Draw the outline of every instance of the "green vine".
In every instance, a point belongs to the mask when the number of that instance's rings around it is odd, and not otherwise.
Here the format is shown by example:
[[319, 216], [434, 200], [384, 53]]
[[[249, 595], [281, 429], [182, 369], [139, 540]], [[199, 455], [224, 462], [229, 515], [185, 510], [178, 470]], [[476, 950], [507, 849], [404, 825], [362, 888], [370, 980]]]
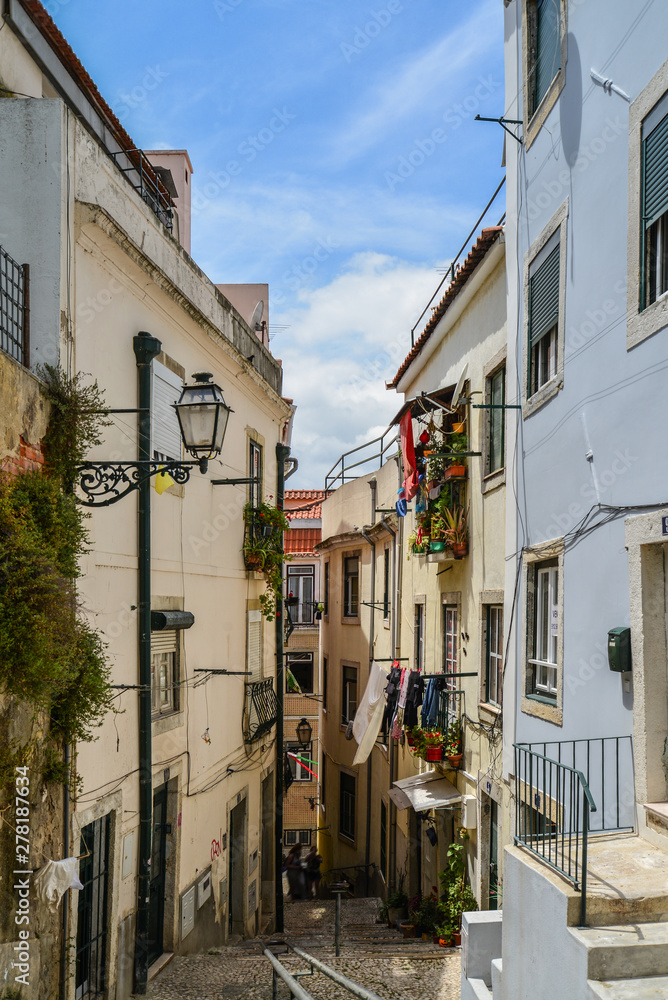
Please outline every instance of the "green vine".
[[95, 739], [95, 730], [110, 706], [109, 670], [102, 641], [78, 609], [75, 580], [80, 575], [79, 560], [88, 545], [83, 513], [71, 491], [75, 468], [90, 445], [97, 441], [102, 418], [89, 410], [102, 408], [98, 385], [82, 388], [79, 375], [70, 380], [58, 369], [46, 368], [47, 394], [52, 403], [49, 427], [43, 443], [47, 460], [44, 471], [0, 476], [0, 690], [32, 709], [32, 734], [27, 742], [8, 741], [0, 755], [0, 786], [5, 788], [16, 764], [30, 762], [32, 768], [39, 767], [45, 781], [67, 781], [63, 752], [64, 744]]
[[257, 507], [246, 504], [243, 511], [245, 526], [243, 549], [244, 562], [247, 568], [261, 572], [265, 576], [266, 589], [259, 599], [261, 613], [269, 621], [274, 621], [282, 600], [283, 579], [281, 566], [292, 557], [284, 553], [282, 540], [283, 532], [289, 528], [289, 522], [283, 511], [263, 502]]

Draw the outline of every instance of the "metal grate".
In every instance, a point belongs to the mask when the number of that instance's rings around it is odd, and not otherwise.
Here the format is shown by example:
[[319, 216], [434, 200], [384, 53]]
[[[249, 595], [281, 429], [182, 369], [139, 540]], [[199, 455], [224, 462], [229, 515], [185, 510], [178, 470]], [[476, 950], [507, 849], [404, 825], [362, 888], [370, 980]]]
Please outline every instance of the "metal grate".
[[20, 265], [0, 246], [0, 348], [18, 362], [27, 367], [29, 363], [29, 325], [28, 321], [29, 311], [29, 299], [28, 290], [29, 268], [28, 264]]
[[84, 888], [79, 892], [78, 905], [75, 1000], [95, 1000], [106, 995], [107, 938], [108, 928], [108, 866], [111, 814], [108, 814], [82, 829], [81, 850], [84, 855], [79, 876]]
[[273, 679], [269, 678], [260, 682], [246, 685], [247, 695], [248, 728], [246, 738], [246, 742], [253, 742], [261, 738], [265, 733], [269, 732], [278, 719], [278, 702], [276, 693], [273, 686]]

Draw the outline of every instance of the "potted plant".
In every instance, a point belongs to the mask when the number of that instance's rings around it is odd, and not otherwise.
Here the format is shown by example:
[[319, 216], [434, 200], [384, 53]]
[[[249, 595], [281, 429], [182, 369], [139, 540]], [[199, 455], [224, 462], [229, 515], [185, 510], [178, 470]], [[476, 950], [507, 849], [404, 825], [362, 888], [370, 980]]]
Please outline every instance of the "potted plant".
[[449, 466], [445, 473], [446, 479], [456, 477], [462, 477], [466, 475], [466, 466], [463, 459], [458, 456], [468, 451], [468, 439], [466, 434], [462, 433], [453, 433], [448, 444], [448, 449], [452, 457], [449, 460]]
[[418, 527], [408, 535], [408, 544], [411, 550], [415, 554], [427, 553], [430, 541], [428, 532], [425, 532], [422, 526], [418, 524]]
[[447, 917], [446, 904], [438, 899], [436, 886], [428, 896], [423, 896], [410, 913], [420, 933], [427, 939], [432, 938], [436, 935], [438, 927], [442, 925]]
[[425, 749], [425, 760], [433, 762], [437, 762], [442, 760], [443, 754], [444, 734], [439, 730], [423, 730]]
[[[474, 895], [470, 887], [466, 883], [466, 865], [464, 844], [455, 842], [447, 850], [448, 867], [438, 874], [443, 894], [448, 921], [452, 929], [455, 944], [461, 944], [461, 918], [463, 913], [477, 910], [478, 906]], [[469, 839], [465, 831], [462, 835], [463, 839]]]
[[282, 570], [283, 563], [291, 558], [283, 552], [282, 533], [289, 528], [289, 522], [283, 511], [262, 501], [257, 507], [247, 503], [243, 509], [244, 524], [243, 557], [246, 568], [260, 572], [265, 576], [266, 590], [259, 598], [262, 614], [270, 621], [274, 620], [281, 602], [283, 585]]
[[468, 552], [468, 529], [467, 525], [468, 513], [468, 509], [458, 505], [444, 512], [444, 519], [446, 523], [446, 529], [445, 536], [447, 543], [452, 549], [456, 559], [462, 559]]
[[392, 927], [396, 926], [398, 921], [406, 918], [408, 898], [406, 893], [400, 889], [390, 894], [385, 902], [388, 925]]
[[455, 719], [449, 726], [447, 732], [445, 742], [445, 755], [451, 767], [456, 769], [460, 766], [463, 755], [462, 746], [462, 731], [460, 719]]

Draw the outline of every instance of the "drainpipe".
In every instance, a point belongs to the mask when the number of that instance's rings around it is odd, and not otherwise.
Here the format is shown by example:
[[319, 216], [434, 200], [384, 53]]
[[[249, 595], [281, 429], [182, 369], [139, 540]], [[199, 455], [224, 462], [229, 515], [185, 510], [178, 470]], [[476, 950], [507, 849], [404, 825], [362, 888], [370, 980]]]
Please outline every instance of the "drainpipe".
[[[376, 544], [367, 533], [367, 525], [360, 530], [362, 535], [371, 547], [370, 623], [369, 630], [369, 653], [368, 684], [371, 674], [371, 665], [374, 653], [375, 609]], [[366, 894], [369, 895], [369, 884], [370, 878], [369, 874], [371, 850], [371, 803], [372, 781], [372, 765], [373, 751], [371, 751], [367, 759], [366, 766], [367, 777], [366, 788], [366, 824], [365, 847], [365, 876]], [[375, 521], [377, 483], [375, 478], [369, 482], [372, 500], [372, 517]]]
[[[283, 780], [284, 708], [284, 692], [283, 601], [275, 619], [277, 710], [276, 747], [276, 805], [275, 828], [275, 893], [276, 931], [282, 933], [284, 929], [284, 915], [282, 869]], [[290, 447], [279, 442], [276, 446], [277, 470], [276, 505], [279, 510], [284, 510], [285, 465], [290, 455]]]
[[[384, 514], [381, 519], [381, 523], [392, 537], [392, 583], [390, 612], [391, 630], [391, 648], [393, 657], [398, 656], [397, 635], [397, 609], [398, 605], [397, 572], [397, 533], [387, 520]], [[388, 855], [388, 888], [391, 893], [395, 889], [394, 856], [395, 850], [396, 808], [390, 797], [389, 806], [389, 818], [390, 840]], [[395, 771], [394, 748], [394, 740], [390, 731], [388, 742], [389, 776], [389, 786], [391, 789], [394, 779]]]
[[[138, 601], [139, 705], [139, 802], [140, 824], [137, 902], [134, 965], [135, 992], [143, 996], [147, 990], [150, 875], [152, 840], [152, 805], [151, 686], [151, 485], [149, 476], [140, 481], [138, 492]], [[161, 352], [161, 342], [146, 332], [141, 332], [132, 339], [138, 371], [138, 458], [140, 462], [150, 460], [151, 400], [152, 360]]]

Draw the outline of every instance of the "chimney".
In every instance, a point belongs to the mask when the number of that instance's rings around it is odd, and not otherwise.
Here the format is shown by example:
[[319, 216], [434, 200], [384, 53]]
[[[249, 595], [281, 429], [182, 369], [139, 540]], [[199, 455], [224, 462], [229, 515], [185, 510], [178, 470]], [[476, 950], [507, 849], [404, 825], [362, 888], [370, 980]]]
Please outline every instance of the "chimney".
[[[175, 219], [173, 234], [187, 253], [191, 254], [191, 177], [193, 170], [187, 149], [180, 150], [161, 150], [145, 151], [151, 163], [156, 169], [174, 199]], [[165, 174], [171, 175], [171, 184], [169, 178]]]

